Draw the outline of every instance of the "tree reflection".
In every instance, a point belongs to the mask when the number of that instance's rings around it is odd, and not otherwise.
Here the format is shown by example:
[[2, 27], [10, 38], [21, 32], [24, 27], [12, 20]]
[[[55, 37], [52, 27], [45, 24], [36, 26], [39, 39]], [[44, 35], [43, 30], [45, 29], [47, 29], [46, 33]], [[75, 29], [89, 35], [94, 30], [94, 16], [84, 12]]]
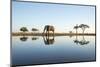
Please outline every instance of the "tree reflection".
[[19, 39], [24, 42], [27, 41], [28, 37], [24, 36]]
[[70, 38], [74, 37], [72, 36], [74, 35], [69, 35]]
[[84, 45], [89, 43], [89, 41], [86, 41], [84, 37], [84, 35], [81, 41], [79, 41], [79, 42], [80, 45]]
[[78, 40], [74, 40], [74, 43], [78, 44], [80, 42]]
[[54, 43], [55, 39], [54, 41], [54, 36], [43, 36], [44, 43], [47, 45], [54, 44]]
[[74, 43], [78, 44], [79, 43], [77, 35], [76, 36], [76, 40], [75, 38]]
[[32, 40], [37, 40], [39, 38], [35, 37], [32, 37]]
[[83, 45], [89, 44], [89, 41], [86, 41], [84, 37], [85, 36], [82, 36], [82, 40], [79, 41], [77, 35], [76, 36], [76, 40], [75, 38], [74, 43], [78, 44]]

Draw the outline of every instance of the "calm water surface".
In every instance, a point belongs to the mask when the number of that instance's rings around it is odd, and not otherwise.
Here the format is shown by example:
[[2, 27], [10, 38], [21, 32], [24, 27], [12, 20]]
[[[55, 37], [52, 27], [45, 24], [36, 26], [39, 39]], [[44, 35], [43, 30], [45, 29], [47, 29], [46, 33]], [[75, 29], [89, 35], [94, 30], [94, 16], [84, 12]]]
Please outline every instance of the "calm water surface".
[[67, 36], [60, 36], [50, 37], [34, 36], [13, 36], [12, 39], [12, 64], [15, 65], [32, 65], [37, 64], [52, 63], [68, 62], [72, 62], [87, 61], [95, 61], [95, 36], [75, 36], [71, 37]]

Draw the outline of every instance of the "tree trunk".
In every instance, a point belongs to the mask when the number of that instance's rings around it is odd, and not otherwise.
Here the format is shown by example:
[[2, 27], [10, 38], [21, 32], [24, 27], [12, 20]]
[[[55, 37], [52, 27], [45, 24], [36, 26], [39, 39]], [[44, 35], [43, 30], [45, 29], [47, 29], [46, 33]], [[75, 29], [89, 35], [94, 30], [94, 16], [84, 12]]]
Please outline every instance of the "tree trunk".
[[77, 28], [76, 30], [76, 35], [77, 33]]
[[83, 35], [85, 30], [86, 29], [83, 29]]

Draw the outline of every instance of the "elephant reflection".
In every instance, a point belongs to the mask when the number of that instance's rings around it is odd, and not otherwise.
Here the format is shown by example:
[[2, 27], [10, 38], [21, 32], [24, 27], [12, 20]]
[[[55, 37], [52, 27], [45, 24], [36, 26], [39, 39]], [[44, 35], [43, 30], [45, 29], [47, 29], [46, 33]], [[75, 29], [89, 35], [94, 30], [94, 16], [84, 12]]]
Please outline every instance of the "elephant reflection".
[[86, 41], [84, 37], [83, 35], [82, 38], [83, 36], [82, 40], [79, 41], [77, 38], [77, 35], [76, 38], [74, 41], [74, 43], [82, 45], [85, 45], [89, 43], [89, 41]]
[[24, 36], [19, 39], [22, 41], [27, 41], [28, 37], [27, 37]]
[[43, 36], [44, 43], [47, 45], [53, 44], [55, 40], [54, 39], [54, 35], [53, 37], [47, 36]]
[[49, 36], [51, 30], [52, 31], [54, 36], [54, 27], [50, 25], [47, 25], [44, 27], [43, 34], [46, 33], [47, 36]]

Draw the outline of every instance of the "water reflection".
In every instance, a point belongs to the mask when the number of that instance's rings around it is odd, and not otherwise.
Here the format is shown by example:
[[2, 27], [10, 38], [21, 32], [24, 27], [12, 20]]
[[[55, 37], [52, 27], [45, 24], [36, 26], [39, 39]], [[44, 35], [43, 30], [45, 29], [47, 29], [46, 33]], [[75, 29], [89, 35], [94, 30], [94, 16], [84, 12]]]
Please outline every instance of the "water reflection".
[[54, 36], [43, 36], [43, 38], [45, 45], [47, 45], [54, 44], [55, 40], [54, 41]]
[[[26, 36], [22, 36], [21, 38], [20, 36], [20, 41], [24, 41], [23, 42], [27, 41], [28, 37]], [[37, 37], [32, 37], [32, 40], [37, 40], [39, 38]]]
[[[12, 55], [13, 63], [11, 64], [19, 65], [23, 65], [34, 64], [32, 65], [37, 64], [50, 63], [54, 62], [53, 63], [63, 62], [67, 61], [65, 62], [73, 62], [77, 61], [75, 62], [82, 61], [94, 61], [95, 59], [95, 37], [93, 36], [72, 36], [72, 38], [69, 38], [69, 36], [24, 36], [19, 39], [18, 35], [17, 37], [13, 37], [12, 46], [13, 47], [12, 50]], [[84, 47], [84, 49], [82, 45], [85, 45]], [[33, 42], [34, 40], [34, 44], [33, 46]], [[89, 45], [86, 45], [87, 43]], [[82, 47], [79, 46], [81, 45]], [[79, 45], [76, 45], [77, 44]]]
[[82, 36], [82, 40], [78, 40], [78, 36], [76, 36], [76, 40], [75, 38], [74, 43], [78, 44], [83, 45], [89, 44], [89, 41], [86, 40], [84, 36]]
[[24, 42], [27, 41], [28, 37], [24, 36], [19, 39]]
[[[45, 45], [49, 45], [54, 44], [55, 40], [55, 37], [53, 36], [43, 36], [43, 40]], [[76, 36], [75, 40], [73, 40], [75, 44], [85, 45], [90, 43], [89, 42], [89, 41], [86, 40], [84, 36], [80, 36], [83, 38], [78, 39], [78, 36]], [[28, 37], [27, 36], [23, 36], [19, 38], [21, 39], [20, 40], [24, 42], [27, 41]], [[37, 37], [33, 37], [30, 39], [35, 40], [40, 39]], [[70, 36], [70, 38], [72, 37], [74, 36]]]
[[32, 40], [37, 40], [39, 38], [35, 37], [32, 37]]

